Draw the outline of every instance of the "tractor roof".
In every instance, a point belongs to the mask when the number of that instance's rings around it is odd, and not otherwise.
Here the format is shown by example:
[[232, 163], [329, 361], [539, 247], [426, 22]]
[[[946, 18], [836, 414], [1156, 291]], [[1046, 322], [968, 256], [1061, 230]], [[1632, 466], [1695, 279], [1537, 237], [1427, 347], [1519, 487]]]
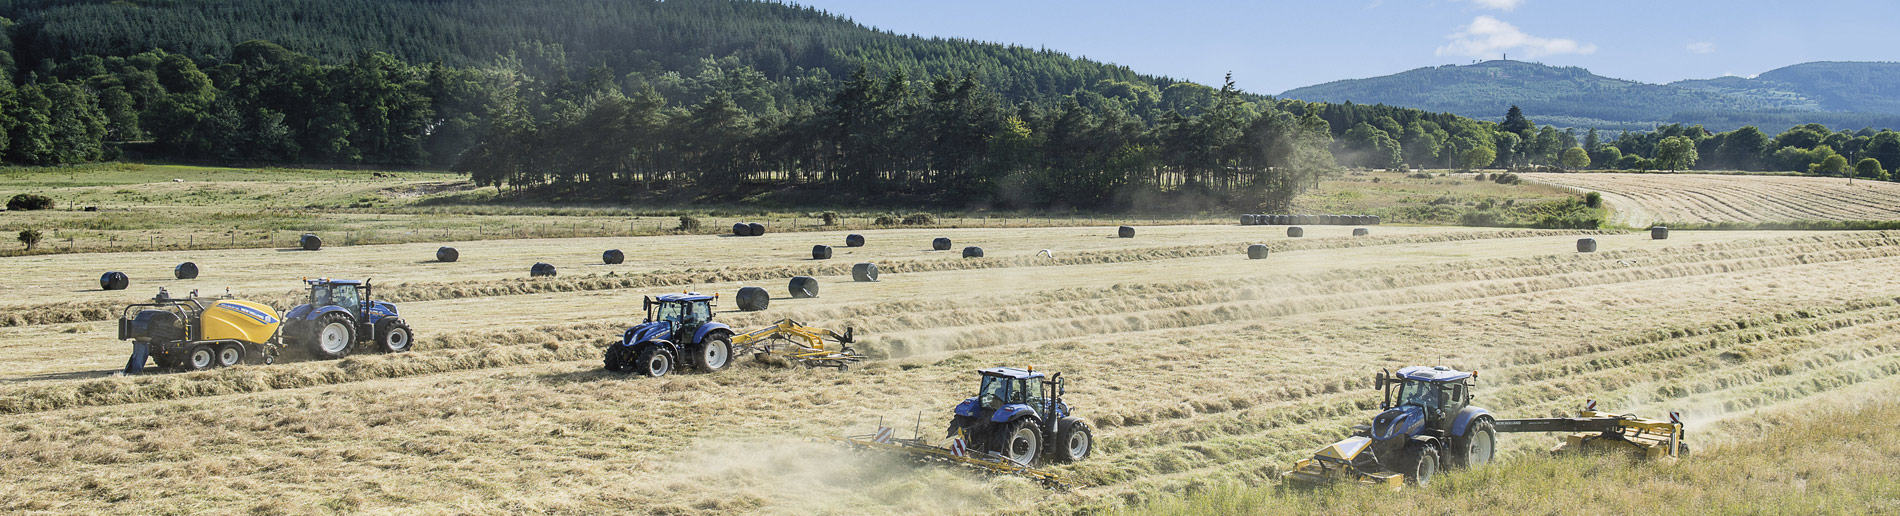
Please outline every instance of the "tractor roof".
[[1395, 376], [1404, 379], [1438, 382], [1454, 381], [1472, 377], [1474, 373], [1458, 371], [1444, 366], [1411, 366], [1400, 369]]
[[996, 367], [978, 371], [983, 375], [996, 376], [1019, 379], [1032, 379], [1044, 377], [1043, 373], [1009, 367]]
[[362, 281], [352, 280], [345, 280], [322, 278], [324, 279], [309, 280], [305, 280], [312, 285], [361, 285]]
[[695, 293], [681, 293], [677, 294], [666, 294], [655, 297], [655, 300], [663, 302], [685, 302], [706, 301], [714, 299], [714, 296]]

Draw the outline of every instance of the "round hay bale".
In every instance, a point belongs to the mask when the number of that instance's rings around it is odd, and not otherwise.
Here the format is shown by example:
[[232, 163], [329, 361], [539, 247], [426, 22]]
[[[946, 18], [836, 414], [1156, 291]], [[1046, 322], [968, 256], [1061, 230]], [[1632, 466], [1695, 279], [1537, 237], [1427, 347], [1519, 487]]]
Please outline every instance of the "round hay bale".
[[1669, 236], [1669, 230], [1667, 227], [1658, 225], [1650, 228], [1650, 233], [1653, 240], [1660, 240], [1667, 239]]
[[762, 236], [766, 231], [766, 227], [762, 224], [754, 222], [756, 223], [747, 223], [749, 236]]
[[1296, 238], [1303, 237], [1303, 228], [1298, 226], [1292, 226], [1287, 228], [1287, 236], [1291, 238]]
[[1268, 215], [1268, 225], [1285, 225], [1288, 223], [1288, 219], [1287, 215], [1282, 214]]
[[1577, 251], [1581, 253], [1595, 252], [1598, 246], [1597, 241], [1593, 238], [1582, 238], [1577, 241]]
[[819, 286], [818, 282], [815, 278], [807, 276], [796, 276], [790, 280], [788, 287], [791, 297], [796, 298], [813, 298], [818, 297], [819, 290]]
[[766, 290], [760, 287], [750, 286], [740, 288], [737, 295], [737, 305], [740, 310], [745, 311], [757, 311], [764, 310], [769, 306], [770, 296]]
[[436, 258], [438, 262], [455, 262], [459, 260], [459, 251], [452, 247], [443, 246], [438, 248], [436, 252]]
[[1268, 257], [1269, 253], [1269, 247], [1263, 244], [1253, 244], [1247, 247], [1247, 254], [1249, 259], [1264, 259]]
[[742, 222], [736, 223], [732, 226], [732, 232], [734, 236], [750, 236], [750, 230], [748, 224]]
[[99, 281], [102, 290], [125, 290], [129, 285], [129, 277], [124, 273], [117, 271], [113, 271], [102, 274]]
[[984, 256], [984, 253], [982, 248], [975, 246], [968, 246], [963, 249], [962, 254], [962, 258], [980, 258]]
[[552, 277], [557, 275], [557, 271], [553, 265], [542, 262], [537, 262], [531, 268], [531, 277]]
[[1254, 225], [1254, 215], [1250, 214], [1242, 214], [1239, 218], [1239, 224], [1245, 226], [1250, 225]]
[[855, 282], [874, 282], [878, 281], [879, 269], [875, 263], [866, 262], [855, 264], [852, 270], [852, 276]]
[[1369, 220], [1368, 225], [1379, 225], [1381, 222], [1380, 216], [1373, 215], [1369, 216]]
[[1360, 227], [1362, 228], [1354, 228], [1352, 231], [1352, 236], [1356, 237], [1369, 236], [1369, 230], [1366, 228]]
[[1120, 226], [1118, 229], [1118, 234], [1119, 238], [1133, 238], [1135, 235], [1135, 228], [1128, 226]]
[[832, 258], [833, 252], [832, 247], [827, 245], [815, 245], [812, 249], [812, 258], [815, 260], [826, 260]]
[[603, 252], [602, 259], [603, 263], [609, 265], [622, 264], [625, 258], [623, 251], [616, 249], [611, 249]]
[[199, 274], [199, 268], [195, 263], [187, 261], [176, 265], [174, 269], [174, 278], [181, 280], [186, 280], [195, 279]]
[[845, 240], [847, 247], [863, 247], [865, 244], [865, 237], [860, 234], [848, 234]]
[[300, 247], [304, 250], [312, 251], [319, 250], [322, 246], [322, 239], [313, 233], [306, 233], [300, 236], [299, 243]]
[[943, 237], [939, 237], [932, 240], [932, 249], [940, 251], [949, 250], [952, 246], [952, 242], [949, 238]]

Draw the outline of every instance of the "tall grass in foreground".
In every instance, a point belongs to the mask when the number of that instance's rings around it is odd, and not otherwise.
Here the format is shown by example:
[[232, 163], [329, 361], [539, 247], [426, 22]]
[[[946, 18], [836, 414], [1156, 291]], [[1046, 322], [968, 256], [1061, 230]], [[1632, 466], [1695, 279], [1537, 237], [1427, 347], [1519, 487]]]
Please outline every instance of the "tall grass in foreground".
[[1900, 424], [1900, 402], [1883, 399], [1855, 408], [1833, 408], [1780, 415], [1754, 438], [1697, 448], [1691, 457], [1675, 463], [1635, 462], [1619, 456], [1521, 456], [1479, 469], [1449, 473], [1429, 488], [1409, 488], [1398, 493], [1355, 486], [1335, 486], [1312, 490], [1227, 485], [1124, 511], [1120, 514], [1190, 515], [1277, 514], [1900, 514]]

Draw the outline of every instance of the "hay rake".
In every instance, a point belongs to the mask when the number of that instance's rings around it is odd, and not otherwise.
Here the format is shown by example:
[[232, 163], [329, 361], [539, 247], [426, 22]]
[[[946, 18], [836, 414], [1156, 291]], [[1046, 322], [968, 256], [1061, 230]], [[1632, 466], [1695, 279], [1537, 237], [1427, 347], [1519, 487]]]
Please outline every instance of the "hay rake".
[[847, 345], [853, 343], [853, 329], [849, 328], [843, 335], [828, 329], [812, 327], [790, 319], [784, 319], [770, 326], [731, 337], [736, 352], [778, 356], [808, 367], [831, 367], [847, 371], [850, 365], [867, 358]]
[[880, 422], [876, 433], [847, 436], [829, 436], [829, 439], [857, 450], [873, 450], [900, 453], [921, 463], [948, 464], [970, 468], [993, 474], [1021, 476], [1035, 481], [1048, 488], [1065, 489], [1082, 486], [1076, 482], [1054, 472], [1025, 465], [997, 453], [971, 449], [967, 444], [969, 440], [960, 432], [937, 443], [933, 443], [921, 436], [921, 415], [913, 439], [896, 438], [892, 429]]

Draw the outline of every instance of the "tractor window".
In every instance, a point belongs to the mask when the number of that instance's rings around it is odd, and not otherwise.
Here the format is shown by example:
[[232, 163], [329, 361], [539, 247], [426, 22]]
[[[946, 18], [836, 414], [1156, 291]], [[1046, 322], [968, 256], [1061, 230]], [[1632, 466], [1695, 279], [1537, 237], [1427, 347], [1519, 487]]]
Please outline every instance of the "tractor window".
[[1416, 405], [1422, 407], [1435, 409], [1440, 407], [1441, 394], [1438, 387], [1430, 382], [1411, 380], [1405, 380], [1401, 385], [1398, 397], [1400, 401], [1399, 405]]
[[1022, 394], [1022, 403], [1034, 403], [1043, 398], [1043, 386], [1041, 382], [1035, 379], [1022, 380], [1021, 390]]
[[334, 287], [333, 297], [333, 301], [335, 305], [353, 309], [360, 305], [357, 286], [353, 285], [340, 285]]
[[1009, 385], [1013, 379], [1002, 377], [985, 375], [978, 394], [979, 402], [986, 408], [999, 408], [1009, 397], [1010, 392]]
[[682, 303], [672, 302], [659, 303], [656, 321], [669, 321], [677, 323], [681, 320], [682, 315]]
[[700, 301], [691, 303], [688, 319], [693, 322], [702, 323], [709, 321], [711, 316], [708, 302]]

